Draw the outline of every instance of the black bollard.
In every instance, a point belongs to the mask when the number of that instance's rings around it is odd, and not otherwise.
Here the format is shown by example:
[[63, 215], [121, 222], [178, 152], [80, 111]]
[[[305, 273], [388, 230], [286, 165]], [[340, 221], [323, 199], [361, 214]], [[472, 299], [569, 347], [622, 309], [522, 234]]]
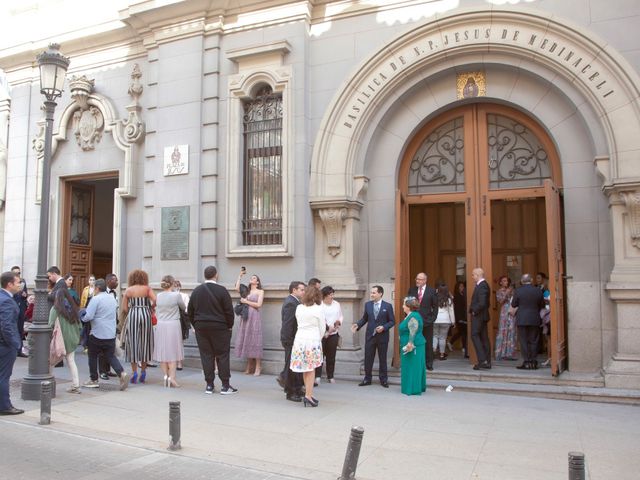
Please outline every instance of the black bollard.
[[351, 480], [355, 478], [355, 475], [364, 432], [364, 428], [359, 426], [352, 426], [344, 462], [341, 477], [337, 480]]
[[584, 454], [580, 452], [569, 452], [568, 457], [569, 473], [568, 480], [585, 480], [585, 461]]
[[39, 425], [49, 425], [51, 421], [51, 410], [52, 388], [52, 383], [49, 381], [41, 381], [40, 408], [40, 418]]
[[169, 402], [170, 406], [169, 413], [169, 432], [171, 437], [170, 442], [168, 449], [172, 451], [181, 449], [180, 440], [181, 431], [180, 410], [180, 401], [173, 401]]

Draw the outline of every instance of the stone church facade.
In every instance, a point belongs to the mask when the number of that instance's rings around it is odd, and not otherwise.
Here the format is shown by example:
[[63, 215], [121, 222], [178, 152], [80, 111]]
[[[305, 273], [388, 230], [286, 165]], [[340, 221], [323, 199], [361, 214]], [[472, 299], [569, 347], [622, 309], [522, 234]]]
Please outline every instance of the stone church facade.
[[89, 272], [115, 271], [125, 285], [128, 270], [144, 268], [156, 287], [164, 274], [175, 275], [187, 291], [202, 281], [202, 268], [212, 263], [220, 269], [220, 282], [231, 289], [241, 266], [260, 276], [266, 290], [263, 318], [265, 370], [281, 369], [280, 307], [290, 281], [317, 277], [337, 290], [346, 320], [337, 370], [354, 375], [360, 371], [362, 338], [348, 332], [348, 324], [358, 319], [371, 285], [380, 284], [397, 309], [416, 272], [427, 270], [430, 286], [438, 278], [470, 281], [470, 268], [484, 266], [492, 282], [505, 272], [546, 271], [551, 276], [556, 370], [598, 375], [608, 387], [640, 388], [640, 69], [639, 43], [640, 5], [623, 1], [615, 11], [603, 0], [508, 2], [487, 1], [359, 2], [320, 0], [128, 2], [107, 22], [3, 46], [0, 53], [5, 88], [0, 99], [1, 227], [3, 268], [21, 264], [27, 280], [35, 278], [44, 132], [36, 55], [54, 41], [71, 60], [65, 91], [56, 108], [51, 175], [49, 262], [73, 270], [80, 283]]

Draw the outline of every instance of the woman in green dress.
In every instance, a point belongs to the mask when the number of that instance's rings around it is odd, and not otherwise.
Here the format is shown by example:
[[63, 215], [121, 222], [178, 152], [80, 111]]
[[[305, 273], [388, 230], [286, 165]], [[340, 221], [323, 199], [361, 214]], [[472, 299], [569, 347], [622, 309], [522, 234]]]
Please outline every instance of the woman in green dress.
[[423, 325], [423, 320], [418, 311], [420, 305], [418, 301], [415, 297], [406, 297], [403, 302], [403, 307], [406, 317], [399, 325], [399, 340], [402, 354], [401, 357], [401, 392], [407, 395], [421, 395], [421, 393], [426, 391], [426, 368], [425, 347], [426, 341], [422, 333]]
[[65, 348], [67, 364], [72, 377], [72, 386], [66, 392], [77, 394], [81, 393], [79, 383], [79, 376], [77, 367], [75, 361], [75, 351], [79, 343], [80, 339], [81, 324], [79, 318], [78, 307], [68, 290], [63, 288], [58, 290], [55, 295], [54, 304], [50, 311], [48, 326], [53, 327], [58, 320]]

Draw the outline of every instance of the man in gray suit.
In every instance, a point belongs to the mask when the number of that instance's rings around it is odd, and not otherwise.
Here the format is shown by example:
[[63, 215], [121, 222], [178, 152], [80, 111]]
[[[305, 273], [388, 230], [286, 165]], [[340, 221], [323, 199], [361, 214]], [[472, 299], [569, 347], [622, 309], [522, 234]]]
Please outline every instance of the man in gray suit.
[[524, 274], [521, 278], [521, 284], [523, 285], [516, 289], [511, 304], [511, 308], [516, 311], [516, 323], [518, 330], [518, 336], [523, 357], [523, 363], [515, 368], [522, 369], [538, 369], [538, 364], [536, 358], [538, 345], [541, 321], [540, 312], [545, 306], [543, 291], [539, 288], [532, 285], [532, 278], [530, 274]]

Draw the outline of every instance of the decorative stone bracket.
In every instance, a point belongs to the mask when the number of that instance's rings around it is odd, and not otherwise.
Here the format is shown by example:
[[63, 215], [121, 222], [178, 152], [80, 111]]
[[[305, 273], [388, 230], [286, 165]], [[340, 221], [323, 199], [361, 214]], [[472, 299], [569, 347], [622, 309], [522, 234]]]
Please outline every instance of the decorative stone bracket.
[[640, 189], [634, 189], [636, 190], [622, 191], [619, 194], [625, 204], [628, 217], [628, 221], [631, 237], [631, 242], [633, 246], [640, 249]]
[[[144, 87], [140, 82], [141, 72], [139, 66], [135, 63], [131, 76], [131, 81], [128, 91], [134, 102], [127, 106], [128, 116], [124, 119], [118, 119], [113, 105], [107, 97], [94, 92], [94, 80], [84, 76], [72, 78], [69, 82], [71, 92], [72, 102], [67, 105], [60, 118], [57, 132], [53, 134], [51, 150], [51, 156], [53, 160], [59, 141], [66, 141], [67, 130], [70, 120], [74, 122], [74, 133], [80, 147], [85, 151], [94, 149], [96, 141], [100, 140], [103, 132], [111, 132], [116, 144], [125, 154], [123, 176], [118, 191], [122, 197], [135, 197], [135, 160], [132, 152], [133, 146], [143, 140], [145, 135], [145, 125], [141, 118], [142, 107], [138, 103]], [[32, 147], [37, 156], [37, 176], [36, 203], [40, 203], [44, 151], [45, 119], [37, 121], [39, 132], [32, 142]]]
[[350, 218], [359, 220], [360, 211], [364, 203], [364, 199], [368, 186], [368, 178], [363, 175], [359, 175], [353, 177], [353, 182], [356, 199], [311, 199], [310, 204], [312, 209], [317, 211], [323, 225], [326, 236], [328, 253], [334, 258], [340, 254], [342, 246], [342, 232], [346, 220]]
[[318, 212], [323, 224], [327, 238], [327, 247], [330, 254], [333, 257], [337, 256], [340, 252], [342, 230], [344, 222], [347, 216], [347, 209], [338, 207], [339, 208], [327, 208], [319, 209]]

